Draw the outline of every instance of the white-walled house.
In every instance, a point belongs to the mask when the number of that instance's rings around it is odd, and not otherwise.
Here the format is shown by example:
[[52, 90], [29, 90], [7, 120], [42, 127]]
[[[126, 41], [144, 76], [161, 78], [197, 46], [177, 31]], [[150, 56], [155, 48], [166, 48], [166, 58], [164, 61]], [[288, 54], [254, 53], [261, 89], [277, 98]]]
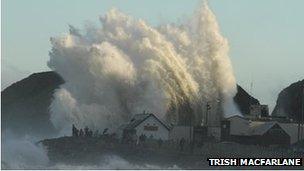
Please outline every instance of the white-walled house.
[[128, 124], [124, 125], [123, 126], [123, 132], [126, 133], [132, 134], [136, 137], [138, 138], [139, 136], [144, 135], [148, 138], [152, 137], [153, 139], [157, 139], [168, 140], [169, 138], [170, 127], [165, 123], [158, 118], [153, 114], [144, 113], [142, 114], [137, 114], [132, 118]]

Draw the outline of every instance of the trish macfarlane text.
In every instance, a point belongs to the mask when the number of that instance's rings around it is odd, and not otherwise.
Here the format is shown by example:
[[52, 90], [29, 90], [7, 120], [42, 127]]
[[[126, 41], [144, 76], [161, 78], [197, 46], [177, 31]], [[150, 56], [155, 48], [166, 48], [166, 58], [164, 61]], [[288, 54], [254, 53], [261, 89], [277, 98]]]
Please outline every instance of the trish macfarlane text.
[[208, 158], [209, 166], [303, 166], [303, 158]]

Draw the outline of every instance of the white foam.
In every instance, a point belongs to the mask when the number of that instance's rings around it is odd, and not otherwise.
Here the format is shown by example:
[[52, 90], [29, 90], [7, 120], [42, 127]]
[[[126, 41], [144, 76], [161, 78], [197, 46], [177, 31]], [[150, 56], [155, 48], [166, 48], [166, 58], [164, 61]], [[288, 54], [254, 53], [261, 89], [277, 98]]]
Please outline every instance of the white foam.
[[[55, 94], [51, 107], [51, 119], [55, 126], [62, 130], [69, 130], [72, 123], [80, 127], [88, 126], [92, 128], [102, 129], [107, 128], [116, 128], [129, 119], [132, 114], [141, 112], [145, 110], [156, 114], [162, 118], [166, 118], [173, 123], [178, 121], [180, 115], [194, 114], [198, 123], [202, 115], [202, 104], [208, 101], [221, 100], [222, 109], [226, 115], [239, 113], [233, 102], [233, 98], [236, 93], [236, 83], [228, 53], [229, 49], [228, 42], [221, 34], [217, 23], [216, 18], [205, 2], [194, 14], [188, 22], [181, 25], [165, 25], [156, 28], [139, 19], [135, 19], [115, 9], [110, 10], [106, 15], [100, 18], [101, 28], [88, 27], [81, 32], [72, 26], [68, 35], [51, 39], [53, 47], [50, 54], [49, 67], [60, 74], [66, 82]], [[185, 104], [190, 110], [184, 110]]]

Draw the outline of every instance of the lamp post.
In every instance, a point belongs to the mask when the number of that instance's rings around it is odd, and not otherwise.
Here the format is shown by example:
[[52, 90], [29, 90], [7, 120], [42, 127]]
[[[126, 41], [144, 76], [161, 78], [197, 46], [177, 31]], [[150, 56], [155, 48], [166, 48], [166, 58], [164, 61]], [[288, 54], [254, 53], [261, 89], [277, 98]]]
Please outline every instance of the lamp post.
[[[208, 121], [208, 117], [210, 109], [211, 111], [211, 106], [209, 101], [207, 101], [206, 106], [206, 118], [205, 125], [208, 126], [209, 126]], [[216, 99], [217, 105], [219, 104], [220, 102], [220, 100], [218, 99]], [[217, 110], [220, 110], [219, 109], [219, 107], [217, 106]], [[218, 111], [217, 112], [218, 115]]]

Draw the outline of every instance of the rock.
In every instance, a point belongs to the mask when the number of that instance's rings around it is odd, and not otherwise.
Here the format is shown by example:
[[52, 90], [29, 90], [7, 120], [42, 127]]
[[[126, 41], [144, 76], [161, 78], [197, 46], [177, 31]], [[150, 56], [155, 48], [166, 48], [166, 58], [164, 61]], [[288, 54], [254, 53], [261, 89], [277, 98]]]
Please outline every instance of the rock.
[[241, 86], [237, 85], [237, 93], [234, 98], [235, 103], [238, 105], [240, 111], [243, 115], [246, 114], [248, 115], [250, 112], [250, 105], [253, 105], [260, 104], [258, 100], [248, 94]]
[[1, 95], [1, 99], [2, 127], [2, 131], [6, 130], [10, 130], [18, 134], [23, 135], [27, 134], [32, 135], [41, 135], [54, 133], [57, 132], [50, 121], [49, 108], [53, 95], [54, 90], [58, 88], [64, 81], [57, 73], [53, 72], [42, 72], [33, 74], [26, 78], [13, 84], [2, 91]]
[[303, 80], [292, 84], [280, 92], [277, 100], [276, 105], [272, 113], [273, 116], [284, 116], [292, 119], [296, 121], [301, 120], [302, 114], [302, 105], [304, 102], [303, 98], [304, 92], [304, 80]]

